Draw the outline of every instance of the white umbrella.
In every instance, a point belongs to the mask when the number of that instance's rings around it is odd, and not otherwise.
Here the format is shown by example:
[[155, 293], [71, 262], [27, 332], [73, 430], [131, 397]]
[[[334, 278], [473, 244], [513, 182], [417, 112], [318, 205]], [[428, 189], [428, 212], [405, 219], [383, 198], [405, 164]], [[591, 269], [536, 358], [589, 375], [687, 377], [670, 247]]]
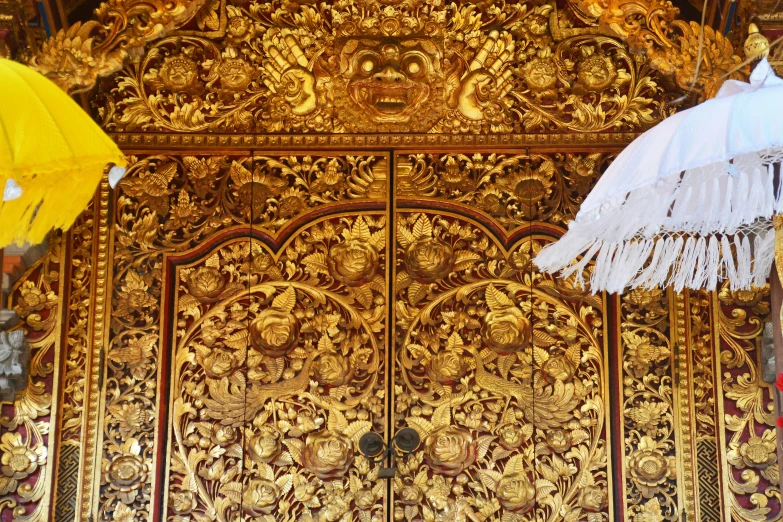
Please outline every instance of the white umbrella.
[[591, 291], [621, 292], [628, 287], [673, 286], [677, 292], [685, 288], [713, 290], [721, 279], [730, 279], [732, 290], [765, 284], [774, 256], [774, 232], [771, 217], [783, 209], [779, 177], [780, 163], [783, 158], [783, 83], [764, 58], [755, 68], [748, 83], [727, 80], [716, 97], [690, 109], [675, 114], [643, 134], [619, 154], [585, 200], [566, 234], [557, 242], [543, 249], [534, 260], [539, 267], [550, 274], [562, 270], [565, 278], [574, 273], [578, 284], [584, 284], [582, 275], [590, 260], [596, 260], [590, 278]]

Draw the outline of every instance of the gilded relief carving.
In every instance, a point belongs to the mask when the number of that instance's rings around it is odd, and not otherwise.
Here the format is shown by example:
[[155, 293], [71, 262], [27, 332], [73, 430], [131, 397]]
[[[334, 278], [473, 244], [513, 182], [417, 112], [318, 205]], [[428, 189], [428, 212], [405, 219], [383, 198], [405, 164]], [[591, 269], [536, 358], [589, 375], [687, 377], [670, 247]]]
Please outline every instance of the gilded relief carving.
[[191, 516], [196, 520], [231, 520], [241, 512], [255, 520], [274, 513], [285, 513], [288, 521], [310, 516], [315, 520], [336, 520], [351, 513], [363, 521], [381, 513], [385, 489], [375, 481], [378, 469], [371, 470], [368, 462], [354, 456], [356, 442], [367, 431], [385, 432], [384, 354], [386, 289], [385, 268], [386, 219], [383, 213], [323, 220], [303, 230], [277, 256], [257, 242], [243, 239], [224, 245], [198, 263], [179, 269], [178, 324], [175, 358], [174, 388], [182, 393], [173, 400], [173, 446], [168, 480], [174, 489], [169, 497], [169, 516]]
[[510, 232], [534, 221], [545, 221], [563, 226], [574, 217], [582, 201], [612, 156], [599, 153], [588, 154], [508, 155], [475, 153], [471, 156], [464, 154], [428, 154], [402, 155], [397, 157], [396, 191], [400, 197], [420, 200], [435, 199], [446, 200], [474, 207]]
[[673, 352], [669, 331], [669, 313], [666, 293], [659, 289], [649, 290], [638, 289], [624, 295], [621, 300], [622, 372], [622, 421], [624, 438], [626, 511], [630, 519], [639, 522], [650, 520], [679, 520], [680, 514], [677, 483], [676, 448], [676, 431], [673, 393], [674, 369], [672, 356]]
[[781, 520], [779, 472], [777, 461], [774, 408], [771, 387], [762, 381], [759, 368], [759, 343], [765, 318], [770, 312], [768, 287], [745, 291], [732, 292], [725, 285], [718, 294], [717, 299], [720, 342], [720, 383], [723, 400], [720, 404], [724, 424], [721, 439], [727, 449], [725, 455], [729, 467], [725, 477], [724, 494], [733, 519], [744, 521]]
[[541, 248], [541, 241], [528, 237], [508, 252], [477, 223], [448, 214], [396, 212], [396, 337], [394, 414], [397, 427], [408, 425], [420, 432], [424, 444], [400, 469], [394, 481], [394, 519], [434, 521], [497, 518], [507, 521], [538, 519], [606, 520], [608, 495], [602, 343], [602, 300], [578, 293], [531, 271], [530, 253]]
[[13, 404], [1, 404], [0, 430], [0, 518], [22, 522], [42, 522], [49, 520], [48, 503], [41, 501], [49, 496], [49, 482], [54, 469], [50, 458], [54, 443], [50, 438], [50, 422], [57, 403], [52, 397], [54, 372], [59, 363], [56, 347], [58, 343], [62, 256], [62, 244], [60, 234], [50, 237], [48, 252], [26, 272], [13, 288], [8, 304], [18, 314], [31, 351], [28, 383], [25, 389], [17, 393]]
[[[385, 205], [387, 160], [383, 156], [187, 157], [154, 156], [135, 160], [121, 186], [115, 209], [114, 280], [111, 347], [108, 351], [100, 516], [109, 519], [148, 516], [152, 509], [151, 482], [160, 463], [154, 454], [161, 411], [157, 406], [157, 378], [162, 349], [171, 350], [183, 396], [172, 404], [173, 437], [178, 442], [170, 461], [172, 473], [188, 485], [171, 493], [168, 505], [171, 515], [228, 519], [243, 510], [249, 517], [265, 515], [237, 498], [264, 500], [273, 492], [289, 496], [287, 502], [298, 510], [318, 508], [314, 491], [340, 456], [332, 453], [342, 448], [347, 459], [347, 442], [382, 422], [385, 309], [385, 213], [326, 219], [290, 240], [279, 253], [249, 238], [251, 225], [258, 235], [277, 234], [283, 226], [314, 208], [341, 202]], [[165, 277], [164, 257], [193, 248], [219, 230], [240, 230], [248, 239], [217, 250], [202, 264]], [[179, 278], [177, 350], [161, 344], [160, 330], [164, 280]], [[323, 503], [344, 501], [356, 487], [356, 480], [332, 485]], [[266, 458], [278, 435], [288, 457]], [[277, 420], [277, 434], [259, 431], [270, 417]], [[369, 472], [368, 462], [355, 464]], [[264, 417], [255, 428], [250, 421]]]

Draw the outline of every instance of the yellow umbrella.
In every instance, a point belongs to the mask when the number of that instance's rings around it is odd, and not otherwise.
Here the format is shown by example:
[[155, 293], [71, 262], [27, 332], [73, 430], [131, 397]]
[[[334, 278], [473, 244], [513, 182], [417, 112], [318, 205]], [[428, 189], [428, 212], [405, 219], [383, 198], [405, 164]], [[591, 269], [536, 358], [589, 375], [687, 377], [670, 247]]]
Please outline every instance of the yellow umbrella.
[[94, 194], [107, 165], [117, 165], [110, 173], [110, 181], [116, 183], [124, 172], [126, 161], [121, 151], [78, 104], [47, 78], [24, 65], [10, 60], [0, 59], [0, 190], [4, 191], [0, 209], [0, 248], [12, 244], [41, 243], [51, 229], [68, 229], [87, 205]]

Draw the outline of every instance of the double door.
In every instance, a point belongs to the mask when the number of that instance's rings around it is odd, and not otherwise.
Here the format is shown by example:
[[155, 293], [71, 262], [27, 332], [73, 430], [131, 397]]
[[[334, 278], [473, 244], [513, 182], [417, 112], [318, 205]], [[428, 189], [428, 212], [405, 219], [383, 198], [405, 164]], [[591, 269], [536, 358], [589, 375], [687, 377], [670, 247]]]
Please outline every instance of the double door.
[[[149, 159], [145, 174], [118, 199], [117, 215], [169, 214], [153, 243], [160, 246], [161, 313], [158, 424], [153, 487], [165, 493], [152, 496], [153, 510], [169, 521], [243, 520], [308, 522], [605, 520], [610, 497], [603, 300], [536, 271], [530, 257], [560, 234], [600, 169], [604, 156], [494, 152], [394, 153], [215, 156]], [[405, 426], [418, 431], [421, 446], [396, 463], [393, 479], [378, 478], [382, 466], [359, 454], [358, 440], [371, 430], [388, 441]], [[163, 209], [142, 185], [154, 176], [167, 176], [173, 204]], [[125, 272], [123, 282], [147, 279], [138, 262]]]

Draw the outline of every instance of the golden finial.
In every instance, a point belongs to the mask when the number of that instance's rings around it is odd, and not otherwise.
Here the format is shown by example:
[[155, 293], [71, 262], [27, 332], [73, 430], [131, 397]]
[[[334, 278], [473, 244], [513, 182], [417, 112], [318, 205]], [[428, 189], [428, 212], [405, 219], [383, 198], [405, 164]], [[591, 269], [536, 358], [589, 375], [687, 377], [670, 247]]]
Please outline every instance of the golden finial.
[[746, 58], [756, 60], [769, 56], [769, 41], [760, 31], [758, 27], [755, 23], [750, 23], [748, 29], [749, 34], [744, 44], [744, 53]]

